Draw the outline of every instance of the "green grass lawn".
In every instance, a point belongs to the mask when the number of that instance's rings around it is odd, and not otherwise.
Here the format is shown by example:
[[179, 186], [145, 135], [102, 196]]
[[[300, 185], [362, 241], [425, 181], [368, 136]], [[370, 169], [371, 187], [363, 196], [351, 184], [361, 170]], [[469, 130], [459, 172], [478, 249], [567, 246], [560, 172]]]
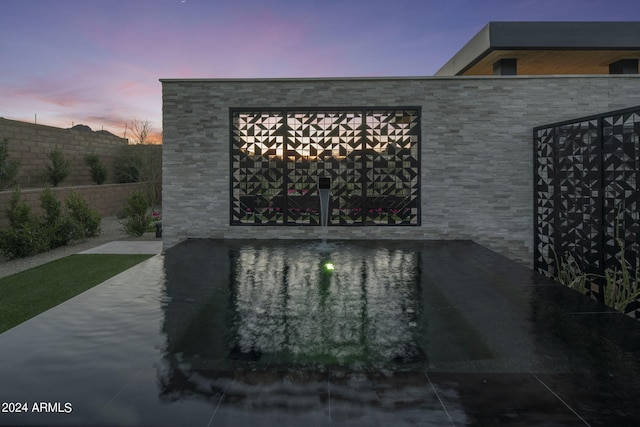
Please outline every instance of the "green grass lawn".
[[152, 256], [152, 255], [89, 254], [82, 255], [76, 254], [0, 279], [0, 333], [5, 331], [67, 300], [81, 293]]

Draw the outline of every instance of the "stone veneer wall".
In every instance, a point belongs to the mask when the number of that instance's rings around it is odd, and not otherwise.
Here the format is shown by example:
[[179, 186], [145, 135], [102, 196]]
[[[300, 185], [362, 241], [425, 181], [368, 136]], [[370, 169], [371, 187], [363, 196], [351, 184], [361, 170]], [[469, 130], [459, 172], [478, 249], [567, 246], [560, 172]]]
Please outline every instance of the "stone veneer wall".
[[511, 258], [533, 265], [533, 165], [532, 130], [534, 126], [640, 104], [640, 76], [616, 76], [545, 76], [421, 78], [390, 78], [173, 80], [163, 79], [163, 236], [165, 249], [189, 237], [242, 238], [318, 238], [319, 227], [298, 226], [230, 226], [229, 163], [230, 135], [229, 108], [422, 106], [421, 188], [422, 219], [420, 227], [366, 226], [330, 227], [330, 238], [362, 239], [471, 239]]
[[[136, 190], [144, 191], [144, 183], [132, 183], [130, 184], [109, 184], [85, 186], [65, 187], [57, 187], [52, 189], [58, 200], [62, 202], [64, 207], [64, 200], [71, 191], [78, 193], [87, 203], [89, 207], [97, 211], [103, 216], [114, 216], [120, 213], [123, 209], [126, 199], [130, 193]], [[25, 189], [21, 190], [22, 199], [32, 207], [32, 212], [37, 215], [41, 214], [40, 197], [43, 191], [42, 187], [37, 189]], [[0, 229], [10, 226], [6, 213], [13, 190], [0, 191]]]
[[71, 163], [71, 174], [61, 185], [67, 186], [88, 185], [93, 184], [89, 169], [84, 162], [85, 154], [94, 153], [99, 156], [109, 171], [107, 183], [115, 183], [113, 172], [116, 160], [122, 153], [123, 147], [128, 146], [128, 139], [96, 132], [65, 129], [0, 118], [0, 142], [7, 137], [9, 150], [9, 159], [21, 161], [21, 165], [17, 180], [21, 188], [31, 188], [42, 187], [44, 183], [43, 175], [46, 165], [50, 163], [48, 156], [52, 149], [56, 146], [62, 150], [65, 156]]

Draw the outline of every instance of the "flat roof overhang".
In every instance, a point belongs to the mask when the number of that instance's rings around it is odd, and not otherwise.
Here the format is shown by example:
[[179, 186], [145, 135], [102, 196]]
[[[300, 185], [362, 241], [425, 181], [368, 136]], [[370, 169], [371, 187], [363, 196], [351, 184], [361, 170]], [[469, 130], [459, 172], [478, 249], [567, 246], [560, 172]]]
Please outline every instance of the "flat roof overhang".
[[609, 64], [624, 59], [640, 59], [640, 22], [490, 22], [438, 71], [434, 76], [489, 75], [493, 75], [493, 64], [501, 59], [510, 58], [517, 59], [518, 73], [523, 75], [556, 74], [609, 74]]

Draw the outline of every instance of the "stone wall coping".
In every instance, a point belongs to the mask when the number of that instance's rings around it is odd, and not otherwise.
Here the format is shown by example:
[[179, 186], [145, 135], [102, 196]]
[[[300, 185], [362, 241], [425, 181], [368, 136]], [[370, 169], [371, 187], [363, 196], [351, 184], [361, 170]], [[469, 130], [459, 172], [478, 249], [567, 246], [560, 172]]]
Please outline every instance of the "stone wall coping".
[[299, 82], [330, 81], [387, 81], [400, 80], [404, 81], [415, 80], [432, 80], [436, 81], [451, 80], [502, 80], [506, 79], [525, 80], [538, 80], [557, 79], [561, 80], [578, 78], [591, 79], [611, 78], [616, 79], [633, 78], [640, 79], [640, 74], [592, 74], [588, 75], [582, 74], [563, 74], [561, 75], [516, 75], [494, 76], [389, 76], [367, 77], [275, 77], [253, 78], [237, 78], [233, 77], [227, 78], [162, 78], [158, 80], [163, 83], [184, 82]]

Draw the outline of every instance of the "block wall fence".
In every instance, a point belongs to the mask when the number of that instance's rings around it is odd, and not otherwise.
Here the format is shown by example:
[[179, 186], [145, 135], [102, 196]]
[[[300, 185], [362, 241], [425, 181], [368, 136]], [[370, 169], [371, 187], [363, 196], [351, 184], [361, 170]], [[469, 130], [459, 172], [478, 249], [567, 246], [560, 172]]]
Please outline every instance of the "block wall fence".
[[51, 164], [48, 155], [56, 145], [71, 163], [71, 174], [61, 185], [69, 186], [88, 185], [93, 184], [89, 169], [84, 162], [85, 154], [94, 153], [98, 155], [109, 171], [109, 175], [106, 183], [115, 183], [113, 171], [117, 157], [122, 154], [122, 150], [129, 144], [127, 139], [96, 132], [57, 128], [0, 118], [0, 142], [7, 137], [9, 150], [9, 159], [20, 160], [21, 166], [16, 182], [23, 188], [38, 188], [44, 185], [43, 173], [47, 164]]
[[[116, 184], [114, 178], [114, 170], [117, 160], [128, 150], [130, 155], [146, 155], [161, 156], [156, 150], [163, 150], [161, 145], [129, 145], [127, 139], [98, 132], [64, 129], [0, 118], [0, 140], [8, 139], [9, 160], [19, 160], [21, 164], [16, 183], [21, 187], [23, 199], [32, 206], [34, 213], [40, 213], [40, 196], [45, 183], [42, 176], [47, 164], [51, 164], [48, 155], [53, 148], [57, 146], [71, 163], [71, 174], [56, 188], [51, 188], [61, 202], [70, 191], [75, 191], [86, 200], [90, 207], [104, 216], [116, 215], [121, 211], [128, 196], [134, 190], [143, 190], [144, 184], [140, 183], [124, 184]], [[96, 153], [108, 169], [109, 174], [106, 183], [97, 186], [91, 179], [90, 171], [84, 162], [84, 157], [90, 153]], [[9, 226], [6, 211], [13, 189], [0, 190], [0, 228]]]
[[[64, 204], [64, 200], [71, 191], [75, 192], [81, 196], [91, 208], [99, 212], [103, 217], [108, 216], [115, 216], [121, 212], [127, 197], [135, 190], [144, 190], [144, 183], [131, 183], [129, 184], [109, 184], [85, 186], [61, 187], [52, 188], [56, 198]], [[40, 199], [43, 189], [40, 188], [36, 189], [24, 189], [21, 191], [22, 199], [32, 207], [32, 212], [37, 215], [41, 214]], [[6, 213], [13, 190], [0, 192], [0, 228], [9, 227], [9, 222], [6, 216]]]
[[392, 78], [278, 79], [163, 79], [163, 240], [165, 249], [187, 238], [319, 238], [319, 226], [230, 226], [230, 108], [279, 108], [421, 106], [421, 226], [330, 226], [329, 237], [339, 239], [471, 239], [517, 261], [533, 265], [533, 128], [544, 124], [628, 107], [640, 104], [640, 75], [606, 76], [535, 76]]

